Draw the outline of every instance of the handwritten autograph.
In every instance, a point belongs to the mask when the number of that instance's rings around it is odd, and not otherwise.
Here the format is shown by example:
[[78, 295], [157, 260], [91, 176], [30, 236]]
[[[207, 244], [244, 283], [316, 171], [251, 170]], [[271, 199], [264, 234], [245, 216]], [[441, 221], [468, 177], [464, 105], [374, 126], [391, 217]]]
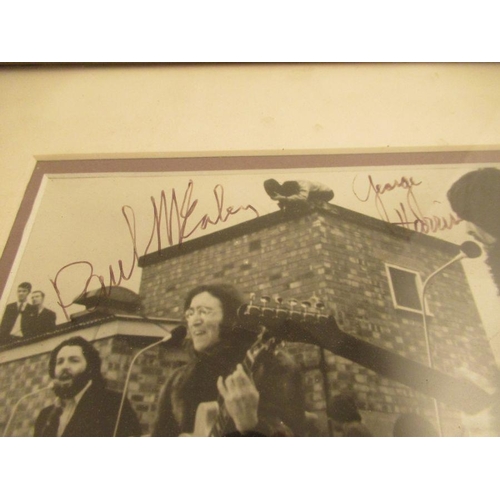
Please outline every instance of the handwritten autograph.
[[[235, 207], [231, 206], [225, 207], [224, 202], [224, 187], [218, 183], [213, 190], [216, 206], [215, 215], [204, 214], [198, 219], [194, 216], [199, 200], [193, 198], [194, 182], [190, 180], [180, 203], [175, 189], [172, 189], [169, 198], [163, 189], [158, 203], [154, 196], [150, 196], [153, 208], [153, 222], [149, 240], [142, 254], [146, 256], [155, 241], [157, 250], [161, 252], [163, 240], [165, 236], [169, 246], [180, 245], [199, 230], [204, 230], [208, 227], [227, 222], [230, 217], [240, 212], [249, 210], [259, 217], [258, 211], [251, 205]], [[111, 263], [108, 268], [108, 285], [104, 276], [94, 273], [94, 267], [92, 263], [85, 260], [72, 262], [60, 268], [54, 278], [50, 280], [58, 299], [58, 304], [62, 309], [67, 321], [71, 320], [66, 310], [74, 304], [75, 300], [67, 302], [63, 299], [59, 281], [61, 277], [68, 279], [67, 272], [83, 269], [87, 276], [80, 295], [86, 294], [92, 281], [97, 279], [101, 288], [101, 297], [107, 293], [106, 286], [118, 286], [124, 281], [130, 280], [138, 263], [140, 255], [138, 248], [136, 220], [133, 208], [128, 205], [124, 205], [121, 210], [129, 232], [131, 241], [131, 262], [127, 268], [122, 259], [118, 260], [117, 272]]]
[[[367, 202], [373, 199], [378, 213], [381, 219], [394, 224], [414, 229], [414, 230], [425, 234], [434, 233], [445, 230], [449, 230], [463, 221], [450, 212], [447, 216], [428, 215], [424, 214], [418, 202], [414, 191], [417, 187], [422, 185], [422, 181], [417, 181], [412, 177], [403, 176], [399, 179], [396, 179], [392, 182], [383, 184], [375, 183], [372, 175], [368, 175], [367, 181], [368, 181], [364, 196], [360, 196], [357, 191], [355, 185], [357, 177], [354, 178], [352, 185], [352, 190], [357, 199], [363, 202]], [[382, 196], [394, 190], [402, 190], [406, 191], [406, 197], [405, 202], [399, 202], [397, 208], [393, 208], [394, 213], [388, 210], [385, 202]], [[389, 214], [395, 215], [397, 220], [391, 219]]]

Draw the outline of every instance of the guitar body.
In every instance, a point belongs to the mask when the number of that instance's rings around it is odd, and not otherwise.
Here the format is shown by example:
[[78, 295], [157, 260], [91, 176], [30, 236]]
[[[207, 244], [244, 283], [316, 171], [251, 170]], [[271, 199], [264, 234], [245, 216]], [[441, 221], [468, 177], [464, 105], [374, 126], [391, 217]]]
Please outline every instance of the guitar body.
[[217, 401], [211, 401], [202, 403], [198, 406], [195, 419], [195, 425], [192, 437], [209, 437], [213, 428], [219, 413], [219, 405]]
[[[268, 297], [264, 296], [264, 305], [258, 306], [252, 302], [241, 307], [238, 311], [239, 326], [259, 333], [256, 341], [247, 352], [242, 365], [246, 373], [252, 377], [256, 359], [264, 352], [273, 350], [278, 342], [287, 341], [313, 344], [361, 365], [381, 375], [397, 381], [470, 414], [476, 413], [490, 406], [492, 402], [492, 396], [468, 380], [456, 378], [369, 342], [341, 330], [333, 316], [321, 313], [322, 303], [318, 302], [316, 312], [310, 310], [310, 302], [304, 301], [302, 310], [297, 310], [292, 303], [290, 309], [285, 309], [279, 300], [277, 308], [267, 307]], [[194, 431], [190, 436], [197, 437], [220, 436], [227, 435], [232, 422], [221, 396], [218, 401], [205, 402], [199, 405], [196, 413]]]

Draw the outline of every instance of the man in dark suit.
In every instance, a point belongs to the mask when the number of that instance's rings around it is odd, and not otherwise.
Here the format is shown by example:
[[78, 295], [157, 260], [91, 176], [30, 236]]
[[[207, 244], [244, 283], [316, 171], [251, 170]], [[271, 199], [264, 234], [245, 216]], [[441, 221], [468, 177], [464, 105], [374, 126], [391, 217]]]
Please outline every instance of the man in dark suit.
[[30, 336], [37, 336], [54, 330], [56, 322], [56, 312], [44, 307], [44, 302], [45, 296], [44, 292], [38, 290], [32, 292], [31, 297], [33, 306], [35, 306], [36, 310], [35, 314], [30, 318], [28, 325], [28, 331]]
[[[52, 351], [49, 363], [49, 372], [54, 384], [54, 391], [57, 397], [56, 402], [41, 411], [35, 423], [34, 435], [40, 437], [113, 437], [122, 398], [120, 394], [105, 388], [105, 382], [101, 373], [101, 360], [98, 351], [87, 341], [81, 337], [73, 337], [63, 342]], [[141, 436], [141, 429], [138, 419], [127, 399], [125, 399], [118, 429], [117, 436]]]
[[18, 287], [17, 291], [18, 301], [7, 305], [0, 325], [0, 345], [6, 344], [24, 338], [28, 338], [32, 335], [32, 331], [30, 327], [34, 316], [36, 312], [36, 307], [31, 304], [27, 300], [32, 288], [31, 284], [27, 282], [23, 282]]

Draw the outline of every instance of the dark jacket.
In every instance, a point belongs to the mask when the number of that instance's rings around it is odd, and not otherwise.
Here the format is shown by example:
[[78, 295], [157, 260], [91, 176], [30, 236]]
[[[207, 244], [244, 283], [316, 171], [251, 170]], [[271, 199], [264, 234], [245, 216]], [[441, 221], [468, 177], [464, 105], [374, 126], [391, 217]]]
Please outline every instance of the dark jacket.
[[[19, 313], [17, 302], [7, 305], [0, 324], [0, 345], [9, 343], [9, 342], [17, 339], [18, 338], [10, 335]], [[37, 308], [31, 304], [26, 303], [25, 309], [21, 314], [21, 330], [23, 333], [23, 338], [30, 338], [33, 334], [31, 326], [33, 322], [33, 319], [37, 312]]]
[[[189, 342], [191, 361], [172, 372], [161, 393], [157, 418], [152, 436], [178, 436], [183, 433], [192, 433], [194, 429], [196, 413], [199, 403], [218, 400], [217, 378], [221, 376], [226, 377], [234, 371], [238, 363], [243, 362], [249, 343], [225, 342], [216, 346], [207, 353], [196, 353]], [[290, 356], [283, 351], [262, 353], [254, 367], [253, 378], [260, 395], [259, 402], [259, 423], [255, 430], [248, 434], [265, 436], [300, 435], [304, 433], [305, 418], [304, 399], [301, 374]], [[239, 435], [232, 423], [223, 435]]]
[[[73, 415], [62, 434], [63, 437], [113, 437], [114, 430], [122, 395], [116, 392], [91, 385], [83, 395], [77, 406]], [[34, 437], [52, 437], [57, 436], [57, 424], [54, 425], [57, 408], [54, 404], [41, 411], [35, 423]], [[141, 436], [141, 429], [138, 419], [129, 402], [125, 400], [117, 436], [123, 437], [130, 436]]]
[[26, 327], [29, 337], [35, 337], [42, 334], [49, 332], [55, 329], [56, 319], [56, 313], [50, 309], [44, 308], [39, 314], [35, 306], [35, 311], [33, 315], [30, 314], [26, 322]]

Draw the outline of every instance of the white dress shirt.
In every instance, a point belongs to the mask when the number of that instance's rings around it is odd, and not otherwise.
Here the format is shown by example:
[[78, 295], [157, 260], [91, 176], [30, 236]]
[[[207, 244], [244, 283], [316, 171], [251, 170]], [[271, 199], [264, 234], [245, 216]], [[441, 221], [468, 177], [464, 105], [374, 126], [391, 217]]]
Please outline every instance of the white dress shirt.
[[16, 318], [16, 320], [10, 334], [12, 336], [23, 338], [23, 333], [21, 329], [21, 323], [22, 315], [21, 313], [25, 310], [26, 304], [26, 302], [17, 302], [18, 314]]

